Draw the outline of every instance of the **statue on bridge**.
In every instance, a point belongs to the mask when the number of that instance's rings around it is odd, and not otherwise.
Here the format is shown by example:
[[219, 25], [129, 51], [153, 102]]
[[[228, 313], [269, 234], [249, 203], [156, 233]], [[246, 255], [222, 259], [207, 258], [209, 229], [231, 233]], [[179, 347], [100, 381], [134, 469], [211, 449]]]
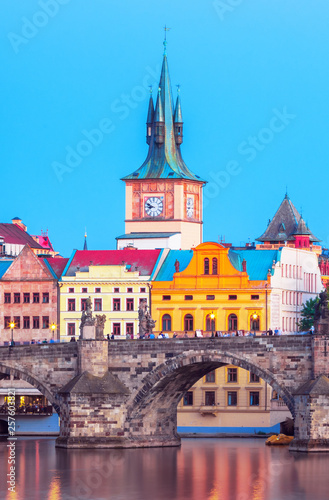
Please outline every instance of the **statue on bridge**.
[[155, 326], [155, 322], [152, 318], [148, 309], [147, 303], [147, 299], [141, 299], [138, 311], [139, 323], [139, 336], [144, 338], [145, 334], [150, 334]]
[[95, 317], [96, 323], [96, 339], [99, 340], [104, 340], [104, 328], [106, 320], [106, 315], [104, 314], [100, 315], [96, 315], [96, 319]]
[[95, 325], [97, 319], [92, 317], [92, 302], [90, 297], [89, 296], [86, 300], [86, 309], [82, 311], [81, 321], [80, 326], [80, 339], [93, 339], [97, 338], [96, 335], [96, 329]]
[[315, 332], [322, 334], [329, 334], [329, 319], [328, 300], [328, 296], [327, 291], [324, 291], [319, 294], [319, 302], [316, 304], [315, 309], [314, 317], [315, 323]]

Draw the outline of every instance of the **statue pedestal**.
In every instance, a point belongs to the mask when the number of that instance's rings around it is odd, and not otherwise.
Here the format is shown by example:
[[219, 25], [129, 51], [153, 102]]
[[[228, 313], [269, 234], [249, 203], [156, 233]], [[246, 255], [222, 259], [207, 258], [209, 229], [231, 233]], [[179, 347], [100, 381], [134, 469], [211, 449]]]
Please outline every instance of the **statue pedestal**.
[[80, 339], [83, 340], [95, 340], [96, 338], [96, 329], [95, 325], [86, 325], [86, 324], [81, 328]]

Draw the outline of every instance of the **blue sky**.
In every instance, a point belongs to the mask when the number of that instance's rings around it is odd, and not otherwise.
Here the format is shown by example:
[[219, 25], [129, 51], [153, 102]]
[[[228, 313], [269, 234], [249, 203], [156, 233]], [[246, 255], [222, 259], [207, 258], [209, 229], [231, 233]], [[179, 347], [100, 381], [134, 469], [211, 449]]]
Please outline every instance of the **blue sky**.
[[[168, 60], [174, 95], [180, 83], [184, 125], [183, 157], [190, 169], [210, 182], [205, 189], [204, 240], [217, 241], [221, 235], [234, 244], [253, 240], [261, 234], [285, 195], [286, 188], [297, 209], [301, 210], [313, 233], [329, 247], [329, 229], [327, 224], [328, 160], [329, 72], [328, 68], [329, 4], [327, 0], [270, 0], [186, 0], [159, 2], [148, 0], [38, 0], [2, 0], [0, 9], [1, 57], [2, 75], [0, 83], [2, 119], [0, 123], [2, 200], [0, 222], [10, 222], [12, 217], [21, 216], [32, 235], [48, 229], [55, 248], [68, 257], [73, 248], [82, 248], [85, 225], [90, 249], [115, 249], [115, 237], [124, 233], [124, 184], [119, 178], [138, 168], [146, 158], [145, 125], [149, 83], [157, 84], [162, 58], [163, 25], [172, 28], [168, 34]], [[73, 157], [78, 146], [94, 129], [92, 146], [81, 145], [84, 157]]]

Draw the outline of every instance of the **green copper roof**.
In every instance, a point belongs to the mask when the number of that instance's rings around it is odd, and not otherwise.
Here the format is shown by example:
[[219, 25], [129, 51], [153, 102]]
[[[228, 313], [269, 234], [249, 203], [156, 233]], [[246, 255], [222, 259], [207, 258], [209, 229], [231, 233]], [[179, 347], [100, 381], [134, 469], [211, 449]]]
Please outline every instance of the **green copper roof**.
[[[176, 144], [174, 125], [174, 114], [172, 93], [166, 52], [163, 57], [163, 61], [159, 85], [159, 92], [157, 98], [157, 102], [154, 113], [154, 120], [152, 126], [152, 132], [149, 144], [149, 149], [147, 157], [141, 167], [129, 175], [125, 176], [122, 180], [139, 179], [188, 179], [201, 182], [206, 182], [198, 176], [192, 173], [186, 165], [182, 157], [180, 149], [180, 145]], [[158, 121], [164, 121], [164, 141], [160, 144], [155, 142], [155, 123]], [[176, 105], [177, 118], [182, 121], [180, 101]], [[150, 109], [151, 103], [150, 102], [147, 122], [149, 125]]]
[[242, 271], [242, 262], [244, 258], [247, 263], [247, 272], [250, 280], [266, 280], [268, 271], [272, 272], [272, 266], [273, 262], [280, 261], [281, 257], [281, 250], [231, 250], [230, 248], [228, 255], [230, 260], [232, 264], [237, 270]]

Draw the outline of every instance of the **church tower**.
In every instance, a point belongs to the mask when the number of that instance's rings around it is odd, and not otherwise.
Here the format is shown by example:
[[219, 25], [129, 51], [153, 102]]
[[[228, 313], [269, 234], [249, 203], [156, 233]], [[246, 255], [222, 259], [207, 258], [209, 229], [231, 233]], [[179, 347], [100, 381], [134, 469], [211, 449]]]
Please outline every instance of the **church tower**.
[[147, 157], [142, 166], [122, 179], [126, 185], [126, 203], [125, 234], [117, 238], [118, 248], [129, 245], [139, 248], [156, 248], [188, 249], [202, 243], [202, 188], [205, 183], [199, 176], [192, 173], [186, 165], [181, 154], [181, 145], [183, 141], [183, 122], [179, 88], [175, 106], [173, 102], [171, 84], [169, 74], [165, 39], [163, 60], [159, 85], [154, 106], [152, 91], [150, 96], [146, 126], [146, 141], [149, 146]]

